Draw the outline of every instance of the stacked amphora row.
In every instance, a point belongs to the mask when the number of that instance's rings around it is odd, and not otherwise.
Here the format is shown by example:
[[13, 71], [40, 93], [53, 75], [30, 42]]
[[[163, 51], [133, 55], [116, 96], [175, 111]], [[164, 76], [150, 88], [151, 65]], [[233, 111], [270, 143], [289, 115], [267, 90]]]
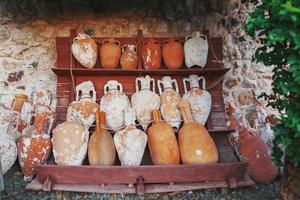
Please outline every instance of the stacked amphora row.
[[[185, 67], [189, 68], [194, 66], [204, 68], [207, 62], [208, 50], [208, 44], [206, 36], [199, 32], [195, 32], [191, 35], [186, 37], [184, 43], [179, 39], [174, 38], [166, 39], [161, 43], [155, 39], [146, 39], [136, 45], [132, 44], [125, 44], [121, 46], [121, 42], [113, 38], [105, 39], [100, 42], [101, 46], [99, 56], [102, 69], [115, 69], [120, 65], [122, 69], [137, 69], [139, 57], [137, 50], [139, 45], [142, 44], [141, 53], [141, 59], [143, 64], [143, 68], [149, 70], [161, 68], [162, 60], [167, 69], [178, 69], [182, 67], [185, 60]], [[88, 35], [80, 32], [74, 39], [71, 48], [72, 53], [75, 59], [84, 67], [90, 69], [94, 68], [97, 60], [98, 50], [96, 41]]]

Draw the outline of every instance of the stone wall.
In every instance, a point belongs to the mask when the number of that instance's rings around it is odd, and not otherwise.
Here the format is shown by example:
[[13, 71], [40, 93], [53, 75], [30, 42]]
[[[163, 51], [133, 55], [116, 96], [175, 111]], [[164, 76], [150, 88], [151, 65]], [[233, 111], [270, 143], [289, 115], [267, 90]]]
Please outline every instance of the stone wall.
[[247, 13], [253, 9], [251, 4], [237, 0], [206, 0], [201, 1], [193, 0], [182, 0], [178, 1], [172, 0], [164, 1], [160, 0], [152, 1], [133, 0], [127, 1], [116, 0], [102, 1], [85, 1], [75, 0], [69, 1], [33, 0], [29, 1], [13, 0], [2, 0], [0, 6], [0, 103], [10, 104], [14, 94], [20, 92], [29, 94], [38, 87], [49, 89], [55, 96], [56, 90], [56, 76], [50, 69], [55, 66], [56, 53], [55, 48], [55, 36], [68, 36], [71, 27], [81, 31], [87, 28], [93, 29], [96, 35], [103, 36], [135, 36], [138, 29], [143, 29], [146, 36], [169, 36], [173, 35], [184, 36], [195, 30], [200, 30], [204, 28], [210, 30], [211, 35], [224, 37], [225, 66], [230, 69], [224, 80], [224, 92], [225, 104], [236, 108], [235, 117], [239, 118], [244, 113], [251, 127], [259, 126], [267, 129], [264, 117], [270, 112], [265, 108], [265, 103], [257, 98], [262, 91], [271, 92], [271, 70], [261, 65], [251, 62], [252, 56], [257, 44], [245, 36], [244, 27], [247, 17]]

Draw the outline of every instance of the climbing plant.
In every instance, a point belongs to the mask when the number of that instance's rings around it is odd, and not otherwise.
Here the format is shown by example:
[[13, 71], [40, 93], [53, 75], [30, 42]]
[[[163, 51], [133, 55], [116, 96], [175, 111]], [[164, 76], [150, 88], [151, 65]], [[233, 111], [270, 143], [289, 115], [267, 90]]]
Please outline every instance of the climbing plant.
[[267, 66], [274, 67], [272, 74], [273, 83], [272, 84], [272, 94], [262, 93], [261, 97], [268, 101], [268, 105], [278, 110], [280, 114], [276, 119], [277, 125], [273, 127], [275, 137], [273, 141], [273, 158], [278, 164], [282, 164], [281, 160], [283, 153], [292, 165], [296, 166], [300, 166], [300, 0], [261, 0], [257, 1], [252, 1], [257, 6], [248, 19], [247, 26], [247, 33], [254, 39], [259, 42], [261, 46], [255, 52], [254, 58], [257, 62], [261, 62]]

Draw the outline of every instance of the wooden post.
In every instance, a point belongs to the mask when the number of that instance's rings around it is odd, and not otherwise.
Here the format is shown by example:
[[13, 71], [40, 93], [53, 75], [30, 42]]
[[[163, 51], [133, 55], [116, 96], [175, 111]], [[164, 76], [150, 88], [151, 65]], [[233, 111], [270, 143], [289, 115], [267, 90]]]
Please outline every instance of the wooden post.
[[53, 187], [52, 182], [53, 184], [51, 176], [47, 176], [47, 177], [43, 184], [43, 191], [51, 191], [52, 189], [52, 185]]
[[138, 31], [137, 38], [137, 46], [138, 62], [138, 69], [142, 69], [143, 67], [141, 55], [142, 55], [143, 39], [144, 39], [143, 36], [143, 32], [140, 28]]
[[238, 185], [237, 180], [236, 178], [231, 175], [230, 174], [227, 178], [226, 176], [226, 181], [228, 185], [229, 188], [237, 188]]
[[136, 186], [137, 190], [137, 194], [140, 195], [144, 195], [145, 191], [144, 186], [144, 178], [141, 176], [140, 175], [137, 179], [137, 188]]

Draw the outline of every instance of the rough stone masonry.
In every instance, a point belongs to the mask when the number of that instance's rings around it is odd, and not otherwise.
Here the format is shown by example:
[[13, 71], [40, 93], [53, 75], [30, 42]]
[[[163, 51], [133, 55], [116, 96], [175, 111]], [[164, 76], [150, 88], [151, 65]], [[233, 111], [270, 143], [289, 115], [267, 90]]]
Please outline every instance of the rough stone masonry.
[[235, 108], [234, 116], [239, 119], [243, 112], [250, 127], [260, 127], [260, 135], [269, 142], [272, 135], [269, 125], [265, 122], [265, 118], [271, 111], [265, 107], [265, 102], [257, 97], [262, 92], [271, 92], [271, 69], [251, 61], [253, 53], [259, 44], [246, 36], [244, 29], [248, 14], [254, 6], [246, 1], [234, 0], [204, 0], [200, 1], [194, 0], [169, 0], [165, 1], [159, 0], [152, 1], [134, 0], [127, 1], [115, 0], [99, 1], [91, 0], [87, 1], [73, 0], [65, 1], [55, 0], [1, 0], [0, 5], [0, 103], [10, 105], [15, 93], [25, 93], [29, 94], [38, 87], [50, 90], [55, 97], [56, 91], [56, 75], [50, 70], [56, 64], [55, 36], [68, 36], [71, 28], [82, 31], [88, 28], [95, 32], [95, 35], [104, 36], [136, 36], [138, 29], [143, 29], [145, 36], [185, 36], [195, 30], [208, 29], [211, 35], [224, 37], [224, 44], [225, 66], [230, 69], [224, 80], [224, 92], [225, 104]]

